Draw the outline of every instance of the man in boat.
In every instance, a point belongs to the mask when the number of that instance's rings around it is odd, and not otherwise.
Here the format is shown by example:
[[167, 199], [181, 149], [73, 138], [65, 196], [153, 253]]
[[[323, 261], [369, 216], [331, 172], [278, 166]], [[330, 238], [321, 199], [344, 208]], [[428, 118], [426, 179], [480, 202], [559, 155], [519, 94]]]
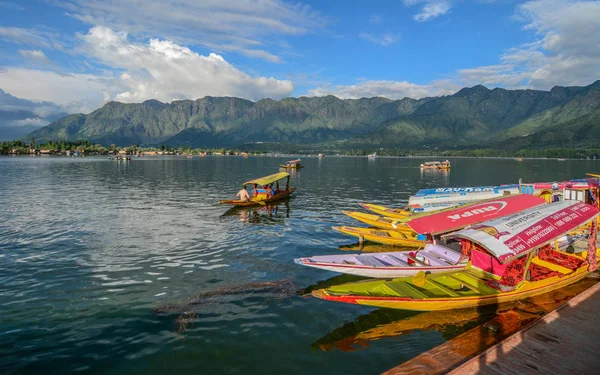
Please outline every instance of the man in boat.
[[239, 200], [243, 202], [246, 202], [251, 200], [250, 196], [245, 187], [245, 185], [236, 195], [236, 197], [239, 197]]

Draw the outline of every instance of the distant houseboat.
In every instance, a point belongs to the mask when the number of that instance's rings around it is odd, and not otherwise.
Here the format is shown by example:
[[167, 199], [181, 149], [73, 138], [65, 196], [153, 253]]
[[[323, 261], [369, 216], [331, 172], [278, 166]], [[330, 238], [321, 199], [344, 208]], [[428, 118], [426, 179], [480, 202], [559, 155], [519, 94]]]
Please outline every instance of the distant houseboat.
[[447, 160], [442, 162], [438, 161], [426, 162], [421, 164], [420, 167], [422, 169], [430, 169], [445, 170], [449, 170], [451, 167], [450, 162]]

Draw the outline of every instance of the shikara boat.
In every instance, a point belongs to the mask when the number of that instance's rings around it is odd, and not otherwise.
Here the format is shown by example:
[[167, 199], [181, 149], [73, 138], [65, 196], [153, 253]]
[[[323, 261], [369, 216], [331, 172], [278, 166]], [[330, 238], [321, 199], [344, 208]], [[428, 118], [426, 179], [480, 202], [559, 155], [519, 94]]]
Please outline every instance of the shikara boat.
[[[294, 187], [290, 189], [290, 175], [285, 172], [281, 172], [275, 174], [249, 181], [243, 184], [244, 189], [248, 184], [253, 186], [252, 198], [248, 201], [234, 200], [222, 200], [217, 203], [221, 204], [227, 204], [239, 207], [243, 207], [259, 205], [265, 205], [288, 197], [297, 189]], [[279, 182], [284, 179], [287, 179], [285, 189], [280, 189]]]
[[[581, 280], [597, 268], [596, 260], [599, 253], [596, 247], [597, 218], [600, 212], [594, 206], [581, 202], [567, 200], [533, 208], [499, 219], [488, 221], [442, 237], [446, 240], [459, 239], [463, 242], [463, 253], [470, 255], [471, 265], [464, 270], [453, 273], [428, 276], [424, 273], [411, 277], [350, 283], [313, 291], [311, 295], [325, 300], [382, 307], [421, 311], [432, 311], [474, 307], [509, 302], [531, 297], [567, 286]], [[577, 228], [592, 222], [587, 251], [574, 254], [559, 252], [551, 246], [554, 241]]]
[[369, 254], [351, 254], [316, 256], [305, 258], [300, 258], [293, 260], [298, 264], [330, 271], [375, 278], [392, 278], [413, 276], [420, 272], [434, 273], [455, 272], [467, 267], [467, 258], [461, 259], [461, 252], [444, 246], [428, 244], [425, 248], [416, 252], [393, 252]]
[[462, 206], [458, 208], [436, 212], [427, 215], [423, 215], [414, 218], [406, 222], [407, 226], [413, 229], [416, 233], [434, 235], [447, 233], [489, 220], [496, 219], [515, 214], [524, 210], [544, 205], [546, 204], [546, 200], [538, 196], [517, 194], [498, 198], [490, 199]]
[[[488, 220], [516, 213], [525, 209], [542, 205], [546, 203], [545, 199], [532, 195], [515, 195], [489, 200], [431, 214], [423, 214], [414, 219], [406, 221], [406, 225], [413, 229], [413, 232], [407, 231], [389, 230], [351, 227], [345, 226], [332, 228], [342, 233], [354, 236], [360, 239], [391, 245], [410, 247], [422, 247], [425, 243], [425, 234], [436, 234], [445, 233]], [[402, 228], [403, 223], [391, 222], [390, 225], [395, 225]]]
[[368, 343], [390, 337], [396, 337], [408, 334], [416, 330], [423, 331], [439, 331], [446, 340], [454, 337], [460, 332], [471, 328], [473, 323], [479, 322], [483, 323], [500, 313], [511, 311], [532, 316], [538, 316], [554, 310], [565, 302], [596, 284], [599, 280], [587, 277], [578, 282], [554, 291], [523, 300], [503, 304], [454, 310], [433, 311], [416, 314], [408, 311], [385, 309], [377, 309], [359, 317], [354, 321], [337, 328], [312, 344], [313, 348], [327, 351], [335, 349], [345, 351], [353, 351], [367, 347]]
[[342, 226], [334, 226], [333, 229], [341, 233], [359, 238], [360, 242], [366, 240], [380, 243], [388, 245], [392, 245], [406, 247], [417, 248], [425, 246], [425, 236], [418, 235], [414, 236], [410, 234], [393, 230], [388, 230]]
[[[353, 254], [317, 256], [295, 259], [297, 264], [338, 272], [377, 278], [388, 278], [407, 277], [422, 272], [431, 273], [453, 272], [466, 268], [466, 257], [461, 257], [460, 244], [456, 244], [459, 250], [446, 246], [428, 244], [424, 249], [413, 253], [401, 252], [390, 252], [373, 255], [369, 254], [365, 255]], [[414, 219], [406, 223], [407, 227], [414, 229], [418, 233], [432, 235], [450, 232], [492, 219], [496, 219], [517, 213], [530, 208], [546, 205], [546, 201], [540, 197], [529, 195], [515, 195], [483, 202]], [[412, 234], [415, 239], [423, 238]], [[378, 234], [378, 241], [384, 234]], [[393, 233], [387, 233], [391, 237]]]
[[407, 232], [412, 235], [416, 235], [417, 234], [409, 227], [398, 221], [398, 219], [389, 217], [382, 216], [354, 211], [341, 211], [346, 215], [351, 217], [359, 221], [378, 228], [389, 230], [394, 230], [402, 232]]
[[358, 242], [353, 244], [338, 246], [339, 250], [348, 252], [349, 251], [359, 252], [364, 253], [392, 252], [397, 251], [401, 251], [412, 250], [403, 247], [391, 245], [385, 245], [372, 242], [362, 243]]
[[438, 161], [425, 162], [421, 164], [420, 163], [420, 168], [426, 170], [430, 169], [439, 170], [448, 170], [452, 167], [451, 166], [450, 162], [447, 160], [442, 162]]
[[413, 196], [417, 197], [428, 196], [433, 196], [441, 194], [463, 194], [467, 195], [473, 193], [493, 193], [497, 194], [504, 195], [504, 192], [508, 190], [511, 194], [515, 194], [519, 192], [519, 184], [502, 184], [504, 185], [490, 186], [460, 187], [445, 187], [435, 188], [421, 189]]
[[299, 169], [304, 167], [301, 163], [301, 159], [297, 159], [295, 160], [287, 161], [285, 165], [284, 164], [280, 164], [281, 169], [282, 168], [291, 169]]
[[359, 203], [360, 206], [366, 209], [381, 215], [394, 218], [404, 218], [411, 215], [411, 211], [406, 208], [389, 208], [384, 206], [366, 203]]
[[519, 184], [512, 185], [491, 186], [475, 187], [425, 189], [419, 190], [416, 195], [409, 197], [409, 206], [430, 207], [435, 209], [436, 206], [431, 206], [434, 204], [440, 205], [447, 204], [459, 205], [471, 202], [517, 194], [519, 193]]

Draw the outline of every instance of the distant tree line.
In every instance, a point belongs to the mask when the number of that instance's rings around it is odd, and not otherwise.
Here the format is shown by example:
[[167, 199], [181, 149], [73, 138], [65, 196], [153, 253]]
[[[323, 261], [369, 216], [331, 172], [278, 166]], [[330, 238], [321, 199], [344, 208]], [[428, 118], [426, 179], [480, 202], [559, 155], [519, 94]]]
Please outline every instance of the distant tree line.
[[166, 145], [147, 146], [133, 145], [126, 147], [122, 147], [114, 145], [107, 146], [92, 143], [88, 140], [70, 141], [53, 141], [37, 144], [34, 138], [28, 140], [0, 141], [0, 154], [8, 154], [12, 151], [21, 154], [26, 154], [33, 150], [49, 150], [58, 152], [82, 150], [86, 154], [104, 154], [113, 153], [126, 148], [131, 153], [150, 151], [175, 152], [181, 154], [215, 154], [234, 155], [244, 152], [250, 152], [254, 154], [276, 153], [308, 155], [322, 153], [330, 155], [337, 154], [351, 156], [365, 156], [374, 152], [382, 156], [411, 156], [470, 157], [518, 157], [541, 158], [600, 159], [600, 148], [558, 148], [536, 149], [523, 149], [463, 148], [456, 148], [446, 149], [439, 147], [424, 147], [420, 149], [361, 147], [351, 147], [346, 144], [328, 144], [312, 145], [276, 143], [249, 144], [238, 147], [222, 148], [193, 148], [181, 146], [176, 148]]

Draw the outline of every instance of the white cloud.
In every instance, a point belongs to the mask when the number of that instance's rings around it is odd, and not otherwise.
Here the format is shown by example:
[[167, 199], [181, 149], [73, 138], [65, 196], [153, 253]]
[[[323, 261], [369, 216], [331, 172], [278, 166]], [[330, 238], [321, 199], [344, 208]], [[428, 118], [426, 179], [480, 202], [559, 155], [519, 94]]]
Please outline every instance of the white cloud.
[[48, 40], [47, 35], [34, 29], [28, 29], [13, 27], [6, 27], [0, 26], [0, 39], [15, 43], [24, 44], [40, 47], [49, 48], [53, 47]]
[[[506, 50], [501, 56], [497, 64], [458, 70], [452, 80], [441, 80], [422, 85], [407, 82], [371, 80], [361, 81], [354, 85], [323, 86], [310, 90], [308, 94], [319, 96], [331, 94], [343, 98], [356, 98], [374, 96], [381, 96], [396, 99], [406, 96], [415, 98], [451, 94], [464, 86], [470, 86], [481, 84], [491, 87], [499, 86], [511, 89], [524, 88], [548, 90], [557, 85], [566, 86], [582, 86], [587, 85], [600, 78], [600, 23], [600, 1], [551, 0], [536, 0], [523, 3], [517, 7], [518, 21], [525, 23], [524, 30], [534, 32], [536, 41]], [[407, 6], [424, 3], [424, 0], [404, 0]]]
[[600, 27], [598, 21], [600, 17], [600, 2], [593, 1], [545, 0], [527, 1], [517, 7], [517, 20], [525, 22], [524, 30], [534, 32], [538, 40], [506, 51], [501, 58], [500, 64], [462, 70], [458, 73], [466, 84], [484, 83], [503, 86], [510, 88], [525, 87], [547, 90], [556, 85], [570, 86], [575, 85], [586, 85], [600, 77]]
[[111, 78], [96, 76], [88, 74], [61, 74], [56, 72], [43, 70], [9, 67], [0, 71], [0, 87], [18, 97], [36, 101], [44, 101], [53, 102], [69, 113], [82, 112], [90, 112], [103, 103], [103, 93], [109, 86]]
[[450, 12], [451, 6], [450, 0], [404, 0], [405, 6], [409, 7], [417, 5], [422, 5], [421, 11], [413, 16], [413, 19], [419, 22], [424, 22], [446, 14]]
[[91, 29], [87, 35], [82, 36], [84, 51], [92, 57], [113, 68], [119, 68], [125, 71], [113, 84], [121, 90], [116, 96], [118, 101], [137, 102], [151, 98], [163, 101], [203, 97], [207, 95], [218, 96], [234, 96], [257, 100], [265, 97], [278, 98], [290, 95], [295, 87], [291, 81], [262, 77], [253, 77], [239, 70], [225, 60], [222, 56], [212, 53], [208, 56], [202, 56], [187, 48], [166, 40], [152, 39], [146, 44], [130, 42], [126, 33], [117, 33], [107, 28], [99, 26]]
[[363, 97], [373, 97], [377, 96], [392, 99], [401, 99], [407, 97], [418, 99], [425, 97], [446, 95], [453, 94], [462, 87], [457, 84], [448, 80], [442, 80], [434, 81], [428, 84], [421, 85], [404, 81], [374, 80], [361, 81], [354, 85], [340, 85], [319, 87], [308, 91], [310, 96], [317, 96], [334, 95], [343, 99], [357, 99]]
[[15, 120], [10, 123], [10, 125], [19, 127], [32, 126], [42, 127], [47, 125], [51, 122], [49, 120], [41, 118], [28, 118], [20, 120]]
[[278, 58], [272, 53], [265, 50], [264, 44], [281, 35], [300, 35], [323, 29], [329, 20], [306, 5], [295, 3], [291, 4], [280, 0], [241, 0], [233, 1], [211, 0], [175, 0], [171, 1], [157, 0], [145, 0], [143, 4], [136, 0], [123, 0], [111, 2], [95, 0], [72, 0], [68, 2], [58, 4], [68, 10], [70, 15], [90, 24], [125, 31], [135, 36], [144, 38], [159, 37], [181, 44], [202, 44], [214, 50], [214, 46], [222, 46], [221, 51], [235, 51], [251, 57], [258, 57], [273, 62], [279, 62]]
[[[167, 40], [151, 39], [147, 44], [130, 41], [126, 33], [117, 33], [107, 28], [98, 26], [91, 29], [88, 34], [81, 36], [82, 45], [79, 52], [86, 54], [94, 60], [111, 67], [104, 75], [53, 72], [45, 70], [8, 67], [0, 68], [0, 87], [13, 95], [31, 100], [53, 102], [66, 112], [91, 112], [110, 99], [125, 102], [140, 102], [147, 99], [156, 99], [166, 102], [181, 99], [195, 99], [207, 96], [234, 96], [255, 100], [267, 97], [278, 99], [290, 95], [295, 88], [291, 81], [265, 77], [253, 77], [230, 64], [223, 57], [213, 53], [208, 56], [199, 55], [188, 48]], [[52, 110], [40, 105], [35, 111], [43, 119], [45, 110]], [[32, 51], [24, 51], [25, 55], [33, 55]]]
[[369, 41], [373, 43], [382, 45], [383, 46], [387, 46], [395, 43], [400, 39], [399, 36], [392, 34], [388, 33], [381, 35], [377, 36], [367, 33], [360, 33], [359, 36], [361, 38]]
[[51, 63], [47, 56], [45, 55], [43, 51], [39, 50], [18, 50], [19, 54], [25, 58], [30, 60], [35, 63], [42, 64], [49, 64]]

